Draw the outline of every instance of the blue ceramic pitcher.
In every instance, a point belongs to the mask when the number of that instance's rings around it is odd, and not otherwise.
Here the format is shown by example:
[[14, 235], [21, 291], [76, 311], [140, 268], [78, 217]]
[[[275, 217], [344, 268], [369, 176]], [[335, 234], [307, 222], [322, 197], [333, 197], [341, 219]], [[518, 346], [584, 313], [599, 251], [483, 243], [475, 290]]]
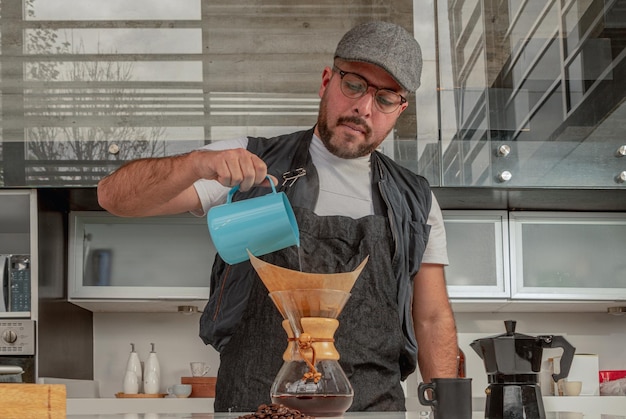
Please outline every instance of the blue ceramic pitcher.
[[295, 245], [300, 246], [299, 230], [293, 210], [285, 193], [277, 192], [274, 184], [269, 176], [272, 192], [262, 196], [232, 202], [232, 197], [239, 189], [239, 184], [229, 191], [226, 203], [212, 208], [208, 211], [207, 220], [210, 234], [217, 251], [224, 261], [230, 264], [235, 264], [249, 259], [248, 250], [256, 257]]

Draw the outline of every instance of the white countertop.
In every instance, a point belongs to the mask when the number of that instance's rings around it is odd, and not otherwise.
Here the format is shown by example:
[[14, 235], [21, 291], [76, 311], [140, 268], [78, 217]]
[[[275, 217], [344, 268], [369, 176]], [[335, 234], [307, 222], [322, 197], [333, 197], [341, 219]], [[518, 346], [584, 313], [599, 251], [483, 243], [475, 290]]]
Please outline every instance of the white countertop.
[[[148, 413], [144, 414], [125, 414], [103, 415], [68, 415], [67, 419], [234, 419], [243, 414], [237, 413], [201, 413], [157, 414]], [[350, 412], [341, 417], [327, 418], [323, 419], [337, 419], [341, 418], [348, 419], [424, 419], [429, 417], [421, 415], [419, 412], [372, 412], [364, 413]], [[546, 412], [546, 419], [587, 419], [588, 415], [580, 416], [579, 414], [567, 412]], [[603, 419], [624, 419], [625, 416], [599, 415], [598, 418]], [[471, 419], [484, 419], [484, 413], [480, 412], [474, 412]]]
[[[127, 399], [102, 398], [98, 399], [67, 399], [67, 419], [181, 419], [185, 418], [202, 419], [236, 419], [244, 413], [213, 413], [213, 398], [189, 398], [185, 399], [169, 398], [145, 399]], [[626, 397], [620, 396], [605, 396], [551, 397], [543, 396], [543, 403], [549, 419], [626, 419]], [[429, 412], [430, 408], [420, 405], [416, 398], [407, 398], [407, 412], [345, 413], [344, 419], [425, 419], [429, 416], [420, 416], [420, 412]], [[474, 419], [483, 419], [484, 399], [473, 399]], [[564, 412], [577, 412], [579, 415], [571, 415]]]

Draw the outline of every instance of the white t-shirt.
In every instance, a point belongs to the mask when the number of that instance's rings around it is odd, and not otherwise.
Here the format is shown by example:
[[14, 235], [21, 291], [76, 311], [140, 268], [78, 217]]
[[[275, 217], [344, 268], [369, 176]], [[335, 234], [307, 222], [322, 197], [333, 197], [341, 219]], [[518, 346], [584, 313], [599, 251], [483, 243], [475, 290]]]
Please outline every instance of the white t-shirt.
[[[370, 176], [369, 156], [352, 159], [342, 159], [330, 153], [319, 138], [314, 134], [310, 149], [312, 160], [317, 170], [319, 179], [319, 196], [314, 212], [319, 216], [339, 215], [348, 216], [355, 219], [374, 214]], [[432, 204], [430, 213], [427, 221], [431, 228], [429, 239], [423, 258], [424, 263], [448, 264], [446, 238], [442, 215], [436, 198], [432, 194]], [[198, 180], [194, 185], [202, 204], [205, 214], [212, 206], [225, 203], [230, 188], [223, 186], [216, 181], [206, 180]], [[247, 138], [219, 141], [203, 147], [203, 149], [218, 150], [247, 147]]]

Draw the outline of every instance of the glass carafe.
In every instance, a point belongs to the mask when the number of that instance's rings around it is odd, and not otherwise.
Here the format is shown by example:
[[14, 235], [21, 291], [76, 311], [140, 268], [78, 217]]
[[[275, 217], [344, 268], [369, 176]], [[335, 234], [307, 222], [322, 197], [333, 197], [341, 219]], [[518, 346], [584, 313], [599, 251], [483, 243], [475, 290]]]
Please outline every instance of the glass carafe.
[[282, 325], [287, 334], [288, 340], [287, 348], [283, 355], [284, 362], [272, 385], [271, 392], [272, 401], [314, 416], [340, 416], [351, 406], [354, 393], [349, 381], [338, 361], [340, 357], [334, 345], [334, 334], [340, 324], [336, 319], [350, 294], [344, 291], [324, 289], [308, 289], [304, 290], [288, 290], [271, 292], [270, 296], [285, 319]]
[[334, 344], [334, 335], [339, 325], [337, 318], [342, 310], [358, 277], [368, 261], [368, 256], [352, 272], [326, 273], [307, 273], [288, 269], [270, 264], [257, 258], [249, 253], [250, 261], [269, 292], [271, 298], [283, 317], [282, 325], [287, 334], [287, 348], [283, 355], [284, 362], [270, 389], [272, 401], [313, 416], [341, 416], [352, 404], [354, 393], [350, 383], [339, 363], [340, 358]]

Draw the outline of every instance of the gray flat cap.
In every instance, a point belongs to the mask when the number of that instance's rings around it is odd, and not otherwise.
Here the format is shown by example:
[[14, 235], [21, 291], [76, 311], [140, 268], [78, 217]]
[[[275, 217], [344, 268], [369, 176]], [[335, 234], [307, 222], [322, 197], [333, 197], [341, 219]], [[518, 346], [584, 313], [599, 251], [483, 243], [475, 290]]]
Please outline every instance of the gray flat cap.
[[413, 92], [420, 86], [420, 79], [422, 68], [422, 61], [421, 48], [412, 35], [403, 28], [393, 23], [378, 21], [358, 25], [346, 33], [340, 41], [335, 52], [335, 57], [350, 61], [364, 62], [374, 64], [386, 70], [396, 81], [402, 87], [408, 91]]

